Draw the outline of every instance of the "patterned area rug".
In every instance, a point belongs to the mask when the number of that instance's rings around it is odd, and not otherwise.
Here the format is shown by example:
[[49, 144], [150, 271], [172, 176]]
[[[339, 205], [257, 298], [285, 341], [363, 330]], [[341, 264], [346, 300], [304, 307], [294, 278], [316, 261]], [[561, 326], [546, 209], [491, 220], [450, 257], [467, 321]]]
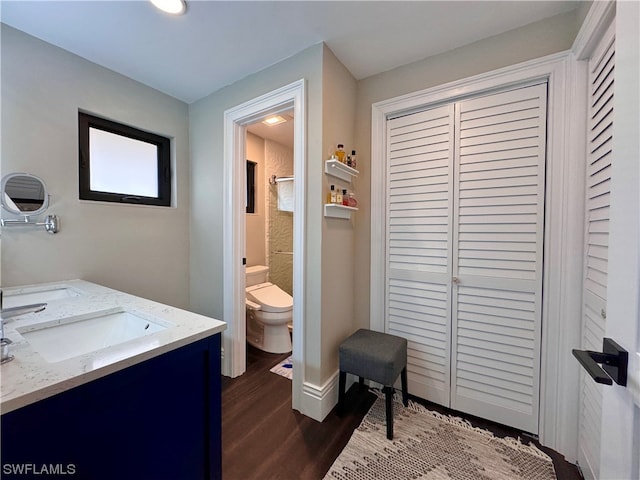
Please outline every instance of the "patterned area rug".
[[284, 360], [272, 368], [269, 372], [275, 373], [291, 380], [293, 371], [292, 357], [288, 357], [288, 358]]
[[358, 480], [380, 479], [389, 480], [426, 479], [443, 480], [447, 479], [464, 480], [556, 480], [556, 475], [551, 459], [533, 445], [525, 445], [516, 439], [495, 437], [492, 433], [472, 426], [465, 420], [440, 414], [410, 400], [409, 407], [404, 407], [400, 401], [394, 401], [394, 440], [389, 442], [386, 437], [385, 402], [382, 395], [378, 394], [378, 398], [348, 443], [327, 474], [325, 479]]

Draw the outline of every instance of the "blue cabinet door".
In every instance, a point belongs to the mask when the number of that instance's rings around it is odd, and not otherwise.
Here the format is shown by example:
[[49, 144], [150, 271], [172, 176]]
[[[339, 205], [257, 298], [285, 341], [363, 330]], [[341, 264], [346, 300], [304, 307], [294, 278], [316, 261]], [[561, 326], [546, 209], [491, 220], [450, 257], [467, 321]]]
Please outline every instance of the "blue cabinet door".
[[220, 371], [220, 334], [207, 338], [9, 413], [2, 415], [2, 478], [44, 478], [43, 471], [55, 471], [71, 478], [98, 480], [216, 479], [221, 478], [221, 394]]

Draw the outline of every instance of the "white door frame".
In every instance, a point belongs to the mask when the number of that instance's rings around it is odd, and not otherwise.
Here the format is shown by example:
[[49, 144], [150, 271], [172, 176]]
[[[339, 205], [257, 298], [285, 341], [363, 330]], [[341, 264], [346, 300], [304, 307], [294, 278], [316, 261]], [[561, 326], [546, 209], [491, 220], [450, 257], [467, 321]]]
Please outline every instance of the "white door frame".
[[640, 460], [638, 456], [640, 440], [640, 321], [639, 308], [640, 263], [639, 206], [638, 139], [637, 85], [638, 79], [637, 35], [639, 9], [636, 2], [594, 2], [573, 45], [573, 52], [581, 64], [587, 64], [595, 49], [612, 22], [615, 22], [616, 44], [615, 48], [616, 64], [614, 91], [613, 161], [612, 165], [608, 271], [607, 286], [607, 314], [605, 336], [613, 339], [629, 352], [627, 388], [615, 385], [603, 387], [600, 450], [592, 454], [599, 456], [599, 468], [595, 471], [581, 454], [580, 466], [586, 479], [599, 478], [640, 478]]
[[245, 275], [244, 265], [246, 237], [245, 229], [246, 143], [246, 126], [266, 116], [294, 109], [294, 168], [293, 277], [293, 296], [294, 300], [293, 315], [293, 408], [298, 409], [304, 380], [304, 340], [305, 272], [305, 193], [306, 189], [305, 80], [302, 79], [237, 106], [224, 112], [224, 138], [223, 271], [223, 302], [224, 320], [228, 326], [223, 335], [223, 351], [222, 374], [235, 378], [246, 371]]
[[577, 430], [578, 418], [575, 406], [578, 401], [579, 371], [577, 363], [572, 360], [570, 352], [580, 341], [580, 329], [582, 270], [583, 222], [584, 201], [582, 185], [572, 179], [584, 177], [582, 132], [585, 115], [580, 109], [581, 90], [575, 86], [578, 73], [575, 61], [569, 51], [556, 54], [377, 103], [372, 106], [371, 261], [370, 322], [373, 330], [385, 331], [386, 225], [386, 122], [389, 117], [408, 113], [432, 106], [544, 79], [548, 81], [548, 102], [547, 179], [544, 258], [542, 341], [541, 346], [539, 436], [541, 443], [560, 452], [571, 462], [575, 462], [577, 455]]

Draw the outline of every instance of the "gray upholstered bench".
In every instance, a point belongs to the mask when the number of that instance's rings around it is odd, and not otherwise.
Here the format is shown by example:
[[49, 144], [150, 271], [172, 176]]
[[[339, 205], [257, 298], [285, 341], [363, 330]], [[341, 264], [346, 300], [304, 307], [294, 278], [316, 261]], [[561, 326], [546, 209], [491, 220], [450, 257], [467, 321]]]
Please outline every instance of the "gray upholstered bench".
[[386, 407], [387, 439], [393, 439], [393, 398], [394, 390], [393, 385], [400, 374], [401, 376], [402, 396], [404, 405], [408, 406], [407, 391], [407, 340], [401, 337], [365, 329], [359, 329], [342, 343], [339, 348], [339, 367], [340, 371], [339, 384], [338, 414], [342, 414], [344, 410], [344, 401], [346, 381], [346, 374], [350, 373], [359, 377], [360, 385], [366, 379], [382, 384], [385, 395]]

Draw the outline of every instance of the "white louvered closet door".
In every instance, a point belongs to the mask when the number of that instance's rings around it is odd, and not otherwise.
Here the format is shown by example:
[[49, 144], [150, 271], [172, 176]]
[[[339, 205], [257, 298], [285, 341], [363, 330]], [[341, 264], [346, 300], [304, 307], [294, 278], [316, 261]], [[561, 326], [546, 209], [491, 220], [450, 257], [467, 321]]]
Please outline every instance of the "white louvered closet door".
[[546, 123], [546, 83], [461, 102], [456, 106], [455, 211], [453, 262], [452, 359], [451, 408], [534, 433], [538, 432], [544, 210]]
[[[615, 45], [613, 22], [589, 61], [589, 107], [587, 141], [586, 209], [585, 228], [585, 257], [583, 287], [583, 323], [582, 350], [602, 351], [602, 340], [605, 335], [607, 302], [607, 279], [610, 195], [612, 158], [613, 101]], [[590, 377], [582, 372], [578, 459], [586, 478], [600, 476], [602, 397], [602, 386], [594, 382]]]
[[387, 184], [387, 276], [386, 281], [387, 331], [408, 338], [408, 377], [410, 393], [453, 408], [534, 433], [538, 430], [539, 379], [546, 126], [546, 83], [452, 104], [388, 121]]
[[443, 405], [449, 405], [450, 388], [451, 242], [452, 229], [453, 169], [453, 105], [449, 105], [388, 121], [387, 204], [388, 231], [387, 252], [386, 306], [387, 332], [408, 338], [408, 381], [411, 393]]

